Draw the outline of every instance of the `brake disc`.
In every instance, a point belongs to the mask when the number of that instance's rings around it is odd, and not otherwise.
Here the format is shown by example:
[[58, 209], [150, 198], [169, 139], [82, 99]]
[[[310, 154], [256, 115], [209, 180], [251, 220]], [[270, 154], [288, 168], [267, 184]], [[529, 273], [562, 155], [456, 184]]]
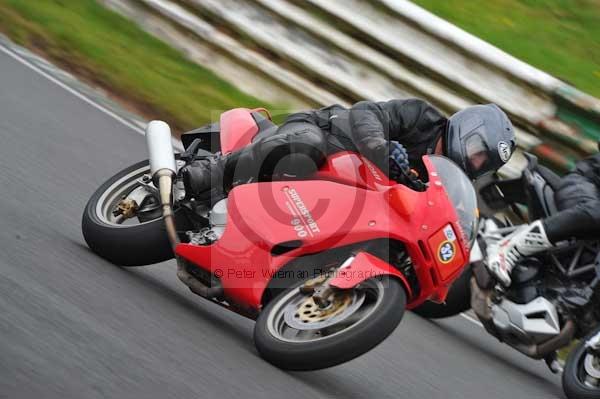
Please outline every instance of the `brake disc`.
[[287, 325], [298, 330], [319, 330], [336, 324], [346, 319], [354, 314], [361, 306], [365, 299], [365, 292], [354, 290], [341, 290], [332, 292], [328, 299], [330, 303], [326, 308], [320, 308], [311, 296], [304, 296], [286, 306], [284, 310], [284, 319]]

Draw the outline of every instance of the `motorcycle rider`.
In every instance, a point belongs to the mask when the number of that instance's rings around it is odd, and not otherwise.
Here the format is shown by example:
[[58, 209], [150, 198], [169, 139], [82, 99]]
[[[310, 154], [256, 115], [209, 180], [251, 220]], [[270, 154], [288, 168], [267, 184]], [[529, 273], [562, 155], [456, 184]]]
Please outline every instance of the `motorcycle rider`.
[[523, 258], [548, 249], [558, 242], [571, 238], [588, 239], [600, 236], [600, 152], [577, 162], [574, 170], [561, 178], [559, 186], [554, 197], [559, 212], [551, 216], [521, 226], [511, 234], [496, 242], [491, 243], [487, 248], [487, 266], [503, 285], [507, 287], [511, 284], [510, 274], [515, 265]]
[[361, 101], [348, 108], [336, 105], [289, 115], [285, 121], [273, 134], [260, 138], [244, 148], [227, 155], [198, 161], [186, 166], [182, 172], [186, 191], [201, 200], [209, 200], [213, 203], [222, 198], [233, 186], [257, 180], [262, 181], [308, 177], [322, 165], [327, 155], [342, 151], [358, 151], [391, 178], [397, 180], [412, 166], [421, 177], [427, 174], [420, 158], [426, 154], [443, 154], [458, 164], [474, 179], [488, 172], [495, 171], [510, 159], [516, 142], [512, 125], [506, 114], [496, 104], [478, 105], [465, 108], [446, 118], [434, 107], [420, 99], [396, 99], [384, 102]]

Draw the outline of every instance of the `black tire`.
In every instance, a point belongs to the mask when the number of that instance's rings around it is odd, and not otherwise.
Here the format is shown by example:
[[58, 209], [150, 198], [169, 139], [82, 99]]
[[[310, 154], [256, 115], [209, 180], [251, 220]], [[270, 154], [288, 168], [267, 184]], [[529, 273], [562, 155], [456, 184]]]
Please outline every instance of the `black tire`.
[[584, 369], [584, 362], [587, 352], [585, 345], [586, 341], [591, 338], [600, 331], [600, 327], [597, 327], [594, 331], [587, 336], [572, 350], [567, 359], [562, 378], [563, 389], [568, 399], [600, 399], [600, 386], [596, 389], [585, 384], [582, 380], [583, 375], [586, 373]]
[[259, 315], [254, 331], [254, 338], [255, 344], [260, 354], [265, 360], [282, 369], [302, 371], [322, 369], [343, 363], [362, 355], [382, 342], [399, 324], [404, 314], [407, 299], [404, 287], [397, 279], [385, 277], [377, 277], [364, 282], [360, 285], [381, 283], [384, 288], [379, 290], [377, 305], [360, 321], [348, 328], [337, 332], [334, 336], [324, 337], [304, 342], [295, 342], [285, 341], [273, 335], [269, 328], [269, 317], [276, 308], [283, 306], [280, 302], [290, 295], [292, 291], [298, 291], [297, 287], [289, 289], [271, 301]]
[[437, 319], [455, 316], [470, 309], [471, 307], [471, 299], [470, 280], [472, 276], [471, 266], [466, 268], [461, 275], [452, 285], [447, 296], [445, 304], [440, 304], [428, 301], [411, 311], [425, 318], [432, 319]]
[[[148, 222], [134, 225], [125, 225], [121, 226], [109, 223], [98, 214], [98, 202], [106, 191], [117, 182], [132, 173], [144, 168], [149, 171], [149, 164], [147, 160], [135, 164], [121, 171], [109, 179], [92, 195], [85, 208], [82, 219], [82, 230], [84, 238], [90, 249], [103, 258], [117, 265], [124, 266], [140, 266], [152, 264], [168, 260], [174, 256], [167, 237], [162, 217]], [[188, 221], [181, 211], [176, 211], [176, 221], [178, 228], [188, 226]]]

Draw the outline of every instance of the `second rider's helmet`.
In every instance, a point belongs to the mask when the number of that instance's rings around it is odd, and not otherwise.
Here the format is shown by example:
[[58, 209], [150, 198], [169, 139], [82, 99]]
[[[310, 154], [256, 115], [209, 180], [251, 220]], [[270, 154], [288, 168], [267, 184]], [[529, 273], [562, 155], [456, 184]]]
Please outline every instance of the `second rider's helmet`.
[[506, 114], [495, 104], [471, 106], [455, 113], [449, 118], [443, 143], [444, 147], [444, 154], [461, 166], [472, 179], [479, 177], [487, 173], [496, 171], [509, 160], [514, 150], [516, 142], [513, 126]]

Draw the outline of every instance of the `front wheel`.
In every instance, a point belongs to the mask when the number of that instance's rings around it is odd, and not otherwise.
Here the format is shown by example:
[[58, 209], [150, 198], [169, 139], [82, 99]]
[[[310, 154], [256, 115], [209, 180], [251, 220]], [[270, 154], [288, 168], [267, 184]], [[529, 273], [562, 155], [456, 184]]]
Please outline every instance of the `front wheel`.
[[254, 332], [255, 345], [263, 358], [280, 368], [290, 370], [316, 370], [341, 364], [369, 351], [385, 339], [399, 325], [404, 313], [407, 299], [404, 287], [397, 279], [386, 277], [378, 277], [364, 281], [354, 288], [346, 290], [334, 290], [328, 299], [329, 305], [324, 308], [318, 307], [311, 295], [303, 293], [300, 287], [291, 288], [272, 300], [259, 315]]
[[597, 327], [594, 331], [582, 340], [571, 352], [567, 359], [562, 378], [563, 388], [568, 399], [600, 399], [600, 357], [596, 351], [586, 347], [586, 342], [593, 338], [595, 335], [600, 334], [600, 327]]

